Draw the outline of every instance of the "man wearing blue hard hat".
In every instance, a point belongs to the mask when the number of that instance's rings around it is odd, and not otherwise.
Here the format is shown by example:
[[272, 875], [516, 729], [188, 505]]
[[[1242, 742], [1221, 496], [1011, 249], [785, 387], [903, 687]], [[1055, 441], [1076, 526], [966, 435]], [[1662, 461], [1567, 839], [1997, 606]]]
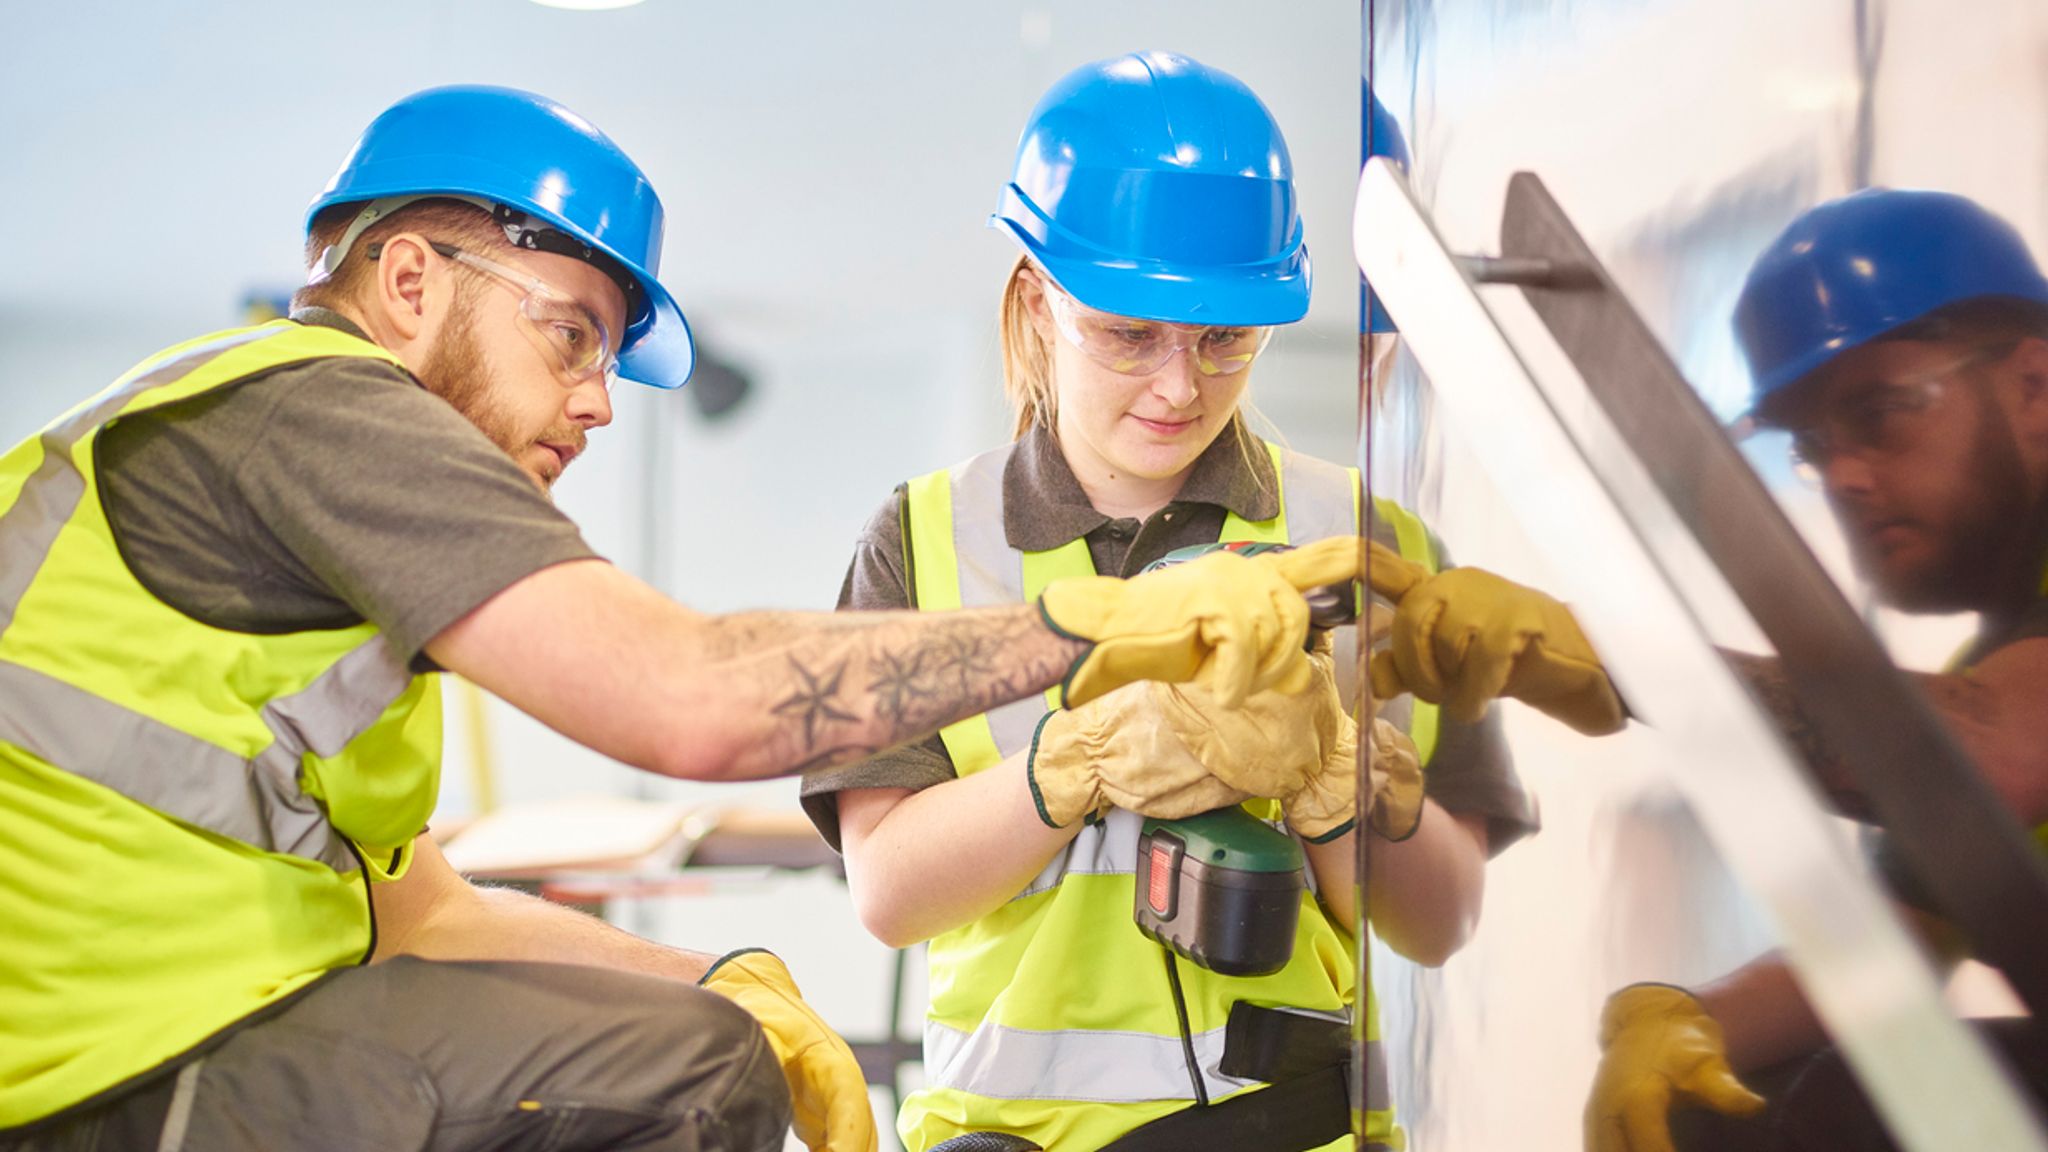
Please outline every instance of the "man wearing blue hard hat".
[[[1943, 674], [1915, 676], [1954, 736], [2021, 820], [2048, 830], [2048, 644], [2048, 284], [2014, 228], [1970, 200], [1948, 193], [1871, 189], [1816, 207], [1798, 218], [1754, 264], [1737, 305], [1735, 326], [1756, 383], [1753, 423], [1789, 433], [1796, 469], [1821, 486], [1846, 535], [1858, 569], [1885, 602], [1908, 613], [1977, 612], [1980, 631]], [[1585, 1115], [1590, 1152], [1657, 1152], [1676, 1148], [1865, 1151], [1895, 1147], [1781, 960], [1768, 957], [1692, 991], [1661, 985], [1633, 985], [1610, 998], [1601, 1020], [1603, 1059]], [[1799, 716], [1774, 661], [1738, 657], [1743, 670], [1851, 812], [1860, 802], [1838, 761]], [[2048, 1098], [2048, 1055], [2031, 1028], [1986, 1028], [2038, 1094]], [[1919, 901], [1878, 834], [1877, 860], [1909, 907]]]
[[643, 173], [610, 139], [558, 103], [511, 89], [454, 87], [410, 95], [373, 121], [307, 216], [309, 279], [288, 319], [204, 336], [164, 350], [0, 458], [0, 1022], [0, 1148], [780, 1149], [791, 1125], [810, 1148], [872, 1150], [877, 1140], [860, 1070], [771, 954], [749, 949], [720, 958], [655, 945], [542, 901], [466, 884], [422, 833], [436, 802], [441, 745], [438, 670], [457, 672], [566, 735], [621, 762], [674, 777], [732, 781], [820, 769], [927, 736], [946, 723], [1062, 683], [1077, 702], [1141, 678], [1198, 679], [1225, 699], [1307, 681], [1305, 589], [1355, 577], [1354, 546], [1256, 558], [1228, 556], [1135, 580], [1066, 580], [1028, 603], [950, 614], [694, 614], [597, 558], [545, 493], [610, 416], [614, 375], [673, 389], [688, 379], [693, 353], [683, 314], [658, 277], [663, 210]]

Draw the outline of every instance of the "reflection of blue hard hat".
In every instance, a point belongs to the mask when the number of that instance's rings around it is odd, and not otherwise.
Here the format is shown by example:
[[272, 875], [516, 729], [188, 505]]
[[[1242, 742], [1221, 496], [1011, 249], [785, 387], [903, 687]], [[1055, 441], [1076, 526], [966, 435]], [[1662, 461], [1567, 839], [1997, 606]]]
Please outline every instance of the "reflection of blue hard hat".
[[541, 227], [510, 216], [507, 233], [523, 246], [578, 256], [613, 274], [628, 290], [629, 320], [620, 345], [619, 371], [622, 376], [660, 387], [677, 388], [687, 380], [695, 358], [689, 328], [677, 304], [657, 278], [663, 232], [663, 209], [645, 174], [613, 142], [580, 116], [544, 97], [508, 88], [460, 86], [424, 90], [395, 103], [370, 124], [325, 190], [308, 208], [308, 231], [318, 212], [337, 204], [441, 194], [479, 198], [523, 214]]
[[[1404, 136], [1399, 125], [1367, 86], [1362, 86], [1362, 132], [1361, 163], [1375, 156], [1385, 156], [1405, 173], [1410, 168], [1410, 156]], [[1394, 333], [1398, 330], [1362, 277], [1360, 332], [1373, 334]]]
[[1839, 355], [1949, 304], [1980, 297], [2012, 297], [2048, 305], [2048, 286], [2018, 233], [2007, 223], [1966, 197], [1942, 192], [1869, 189], [1808, 209], [1755, 261], [1736, 305], [1734, 324], [1755, 381], [1754, 400], [1761, 402]]
[[1035, 106], [1020, 139], [1013, 176], [988, 223], [1009, 235], [1059, 286], [1088, 307], [1115, 314], [1176, 323], [1262, 325], [1298, 322], [1308, 311], [1311, 278], [1288, 152], [1279, 128], [1258, 98], [1236, 78], [1182, 56], [1151, 51], [1085, 65], [1058, 81]]

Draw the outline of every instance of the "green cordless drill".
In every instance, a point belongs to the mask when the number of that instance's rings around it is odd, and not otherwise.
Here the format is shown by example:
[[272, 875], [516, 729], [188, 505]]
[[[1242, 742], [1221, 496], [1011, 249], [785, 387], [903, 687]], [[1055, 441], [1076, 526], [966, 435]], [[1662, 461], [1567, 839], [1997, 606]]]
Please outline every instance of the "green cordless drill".
[[[1299, 841], [1234, 805], [1178, 820], [1146, 819], [1142, 827], [1135, 886], [1134, 917], [1139, 929], [1199, 966], [1230, 976], [1264, 975], [1281, 970], [1290, 959], [1299, 914], [1304, 858]], [[1326, 630], [1352, 623], [1357, 619], [1358, 598], [1348, 584], [1307, 592], [1313, 628]], [[1147, 567], [1147, 571], [1184, 562], [1219, 549], [1250, 555], [1289, 548], [1280, 544], [1233, 542], [1178, 548]]]

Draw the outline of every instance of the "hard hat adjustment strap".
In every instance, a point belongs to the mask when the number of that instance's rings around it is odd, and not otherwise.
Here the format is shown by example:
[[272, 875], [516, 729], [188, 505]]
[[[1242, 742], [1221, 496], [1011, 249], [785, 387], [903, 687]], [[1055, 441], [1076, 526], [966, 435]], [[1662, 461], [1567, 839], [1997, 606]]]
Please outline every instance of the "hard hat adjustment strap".
[[572, 236], [553, 227], [529, 225], [527, 213], [501, 204], [485, 204], [492, 212], [493, 220], [501, 226], [509, 242], [519, 248], [570, 257], [592, 265], [616, 283], [624, 293], [629, 317], [636, 312], [643, 292], [639, 280], [612, 256]]
[[322, 283], [337, 271], [363, 232], [405, 206], [422, 200], [436, 198], [461, 200], [489, 210], [494, 206], [490, 202], [462, 196], [419, 194], [375, 199], [364, 205], [336, 243], [326, 248], [308, 278], [308, 284]]

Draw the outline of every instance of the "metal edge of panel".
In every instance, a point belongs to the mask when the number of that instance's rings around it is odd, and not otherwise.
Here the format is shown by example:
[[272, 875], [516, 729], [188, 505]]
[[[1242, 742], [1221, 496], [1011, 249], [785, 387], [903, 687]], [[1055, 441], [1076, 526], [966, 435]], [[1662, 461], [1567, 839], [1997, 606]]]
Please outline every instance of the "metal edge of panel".
[[1567, 363], [1533, 372], [1461, 266], [1443, 245], [1396, 170], [1375, 158], [1361, 175], [1352, 236], [1357, 260], [1429, 378], [1454, 432], [1470, 443], [1503, 497], [1553, 563], [1585, 627], [1638, 716], [1659, 731], [1678, 761], [1671, 775], [1736, 875], [1761, 902], [1822, 1020], [1905, 1147], [1920, 1152], [1969, 1147], [2048, 1150], [2048, 1136], [2002, 1066], [1978, 1036], [1947, 1013], [1933, 968], [1847, 849], [1831, 834], [1830, 817], [1799, 760], [1716, 651], [1688, 596], [1718, 577], [1674, 510]]

